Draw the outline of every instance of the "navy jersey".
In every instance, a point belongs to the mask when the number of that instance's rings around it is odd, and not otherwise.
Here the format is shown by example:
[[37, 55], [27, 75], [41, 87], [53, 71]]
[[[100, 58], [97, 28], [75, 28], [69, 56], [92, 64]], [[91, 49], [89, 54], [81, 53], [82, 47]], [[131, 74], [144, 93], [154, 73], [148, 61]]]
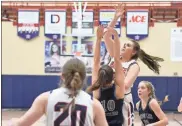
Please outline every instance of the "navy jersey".
[[160, 118], [158, 118], [150, 107], [149, 104], [152, 98], [151, 97], [148, 101], [146, 106], [145, 109], [142, 108], [142, 104], [140, 100], [139, 107], [139, 115], [141, 120], [144, 125], [144, 126], [149, 124], [154, 123], [160, 120], [158, 119]]
[[109, 125], [110, 126], [122, 126], [123, 122], [122, 105], [123, 107], [123, 99], [116, 99], [115, 94], [115, 85], [113, 85], [113, 86], [105, 88], [101, 88], [100, 91], [100, 96], [99, 100], [101, 103], [105, 111], [107, 121]]

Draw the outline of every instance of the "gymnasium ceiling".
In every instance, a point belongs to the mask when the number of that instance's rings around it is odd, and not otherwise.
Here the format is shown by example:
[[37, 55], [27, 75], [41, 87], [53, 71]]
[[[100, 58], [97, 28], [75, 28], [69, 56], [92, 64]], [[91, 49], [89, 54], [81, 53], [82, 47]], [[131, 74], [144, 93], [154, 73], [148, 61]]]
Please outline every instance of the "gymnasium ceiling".
[[[99, 14], [99, 10], [102, 9], [112, 9], [119, 4], [123, 3], [125, 6], [125, 10], [130, 9], [148, 9], [149, 11], [149, 18], [150, 16], [149, 25], [153, 26], [155, 22], [176, 22], [178, 26], [182, 26], [182, 2], [138, 2], [140, 1], [134, 2], [115, 2], [109, 1], [107, 2], [87, 2], [87, 9], [93, 9], [94, 13], [94, 25], [97, 26], [98, 24]], [[44, 13], [45, 9], [65, 9], [67, 13], [67, 24], [69, 27], [72, 23], [71, 24], [72, 18], [72, 11], [74, 8], [74, 2], [60, 2], [56, 1], [48, 2], [18, 2], [14, 2], [2, 1], [2, 21], [12, 21], [15, 26], [17, 23], [17, 15], [18, 9], [39, 9], [40, 13], [40, 25], [44, 25]], [[126, 22], [126, 16], [123, 16], [121, 20], [122, 21], [122, 25], [125, 26]], [[84, 5], [84, 2], [81, 3]]]

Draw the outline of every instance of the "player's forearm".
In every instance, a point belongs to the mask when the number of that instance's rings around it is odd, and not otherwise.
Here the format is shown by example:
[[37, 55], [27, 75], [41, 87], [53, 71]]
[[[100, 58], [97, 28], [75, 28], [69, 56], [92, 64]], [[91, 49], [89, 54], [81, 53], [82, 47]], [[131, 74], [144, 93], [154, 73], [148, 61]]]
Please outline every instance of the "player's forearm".
[[105, 43], [107, 50], [109, 53], [112, 58], [114, 56], [113, 51], [113, 43], [112, 36], [106, 32], [103, 38], [104, 38]]
[[155, 123], [150, 124], [149, 126], [166, 126], [168, 123], [167, 117], [166, 119], [161, 120]]
[[115, 59], [119, 59], [120, 61], [120, 41], [118, 35], [115, 35], [114, 38], [114, 57]]
[[101, 39], [97, 39], [96, 41], [94, 53], [94, 62], [96, 65], [99, 61], [100, 63], [100, 45]]
[[114, 27], [116, 25], [117, 21], [119, 18], [119, 17], [114, 16], [113, 20], [108, 24], [108, 27]]

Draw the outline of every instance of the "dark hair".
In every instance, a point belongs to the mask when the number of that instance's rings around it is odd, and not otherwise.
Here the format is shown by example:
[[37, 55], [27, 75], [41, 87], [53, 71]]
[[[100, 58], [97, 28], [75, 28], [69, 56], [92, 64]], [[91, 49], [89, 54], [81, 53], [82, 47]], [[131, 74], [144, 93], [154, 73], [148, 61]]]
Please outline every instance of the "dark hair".
[[146, 53], [145, 52], [145, 51], [141, 49], [139, 43], [135, 41], [132, 40], [132, 41], [134, 45], [134, 50], [136, 51], [135, 55], [134, 55], [130, 58], [133, 59], [137, 60], [139, 57], [140, 61], [141, 59], [143, 63], [147, 65], [149, 69], [150, 69], [154, 72], [158, 74], [159, 74], [159, 67], [161, 67], [158, 62], [160, 62], [164, 61], [164, 59], [159, 57], [152, 56]]
[[113, 74], [114, 74], [113, 70], [110, 66], [106, 65], [104, 65], [99, 69], [98, 74], [98, 78], [94, 84], [87, 88], [87, 92], [89, 92], [89, 93], [93, 91], [99, 89], [97, 88], [103, 87], [107, 84], [111, 83], [113, 79]]
[[83, 86], [83, 82], [86, 76], [86, 69], [84, 63], [80, 60], [76, 58], [73, 58], [69, 60], [64, 64], [63, 68], [62, 75], [64, 78], [63, 86], [68, 89], [69, 89], [71, 93], [70, 92], [69, 97], [73, 98], [71, 102], [64, 108], [64, 110], [68, 109], [71, 104], [72, 106], [72, 110], [74, 110], [75, 104], [75, 98], [80, 90]]
[[54, 53], [52, 48], [55, 44], [58, 48], [58, 52], [57, 50], [59, 56], [60, 54], [60, 46], [56, 45], [58, 44], [53, 43], [51, 46], [51, 50], [49, 51], [51, 51], [51, 55], [53, 55], [55, 52]]

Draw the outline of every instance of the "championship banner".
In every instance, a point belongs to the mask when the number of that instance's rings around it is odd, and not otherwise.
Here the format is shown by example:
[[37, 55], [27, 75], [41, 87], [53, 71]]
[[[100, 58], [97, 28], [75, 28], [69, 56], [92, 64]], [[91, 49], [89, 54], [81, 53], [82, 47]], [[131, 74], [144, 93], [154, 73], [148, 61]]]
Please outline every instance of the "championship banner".
[[[99, 24], [104, 25], [102, 26], [107, 27], [110, 22], [111, 22], [114, 17], [115, 13], [115, 10], [100, 10], [99, 19]], [[120, 18], [119, 18], [114, 28], [115, 28], [115, 29], [118, 33], [120, 37], [121, 35], [121, 23]]]
[[45, 36], [54, 40], [60, 39], [60, 34], [65, 34], [66, 32], [66, 11], [64, 10], [45, 10]]
[[[84, 12], [83, 11], [82, 19], [79, 19], [79, 13], [81, 12], [77, 12], [73, 11], [72, 14], [72, 34], [76, 35], [78, 34], [85, 35], [92, 34], [94, 33], [94, 29], [93, 20], [94, 22], [93, 17], [93, 10], [88, 10]], [[82, 22], [81, 32], [80, 30], [79, 32], [78, 25], [78, 21], [81, 20]]]
[[137, 41], [141, 40], [147, 37], [148, 37], [149, 28], [148, 21], [148, 12], [149, 14], [148, 10], [128, 10], [127, 13], [127, 18], [126, 33], [127, 37]]
[[45, 41], [45, 60], [44, 58], [45, 62], [44, 60], [45, 69], [45, 73], [60, 73], [61, 71], [60, 55], [60, 42], [58, 41]]
[[19, 9], [18, 12], [18, 21], [17, 28], [18, 36], [26, 40], [29, 40], [34, 38], [38, 36], [39, 34], [39, 10], [33, 10]]

